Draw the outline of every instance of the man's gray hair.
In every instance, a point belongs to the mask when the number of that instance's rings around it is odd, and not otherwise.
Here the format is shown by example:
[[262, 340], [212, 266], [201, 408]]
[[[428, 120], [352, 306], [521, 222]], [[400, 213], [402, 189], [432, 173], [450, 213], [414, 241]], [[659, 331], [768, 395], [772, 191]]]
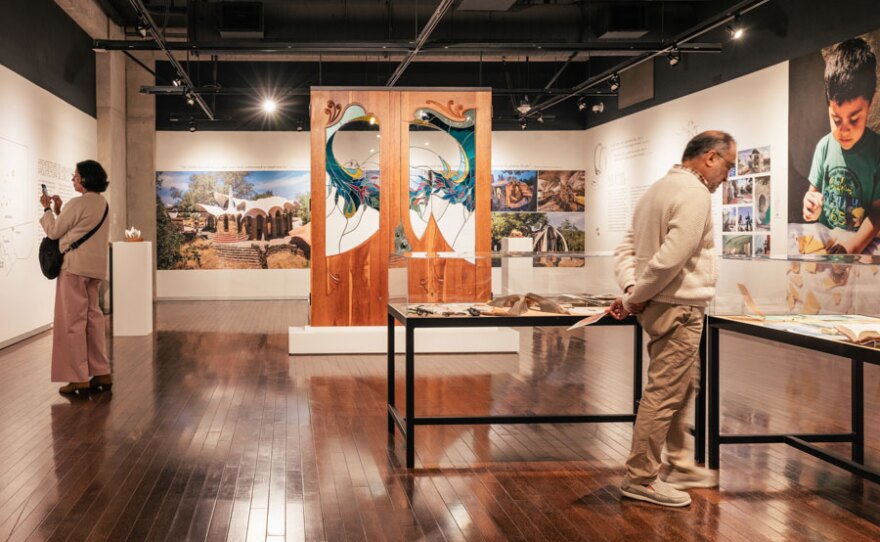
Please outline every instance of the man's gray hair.
[[714, 149], [723, 154], [729, 150], [731, 144], [736, 142], [729, 133], [714, 130], [703, 132], [693, 137], [688, 143], [682, 155], [682, 162], [696, 158], [707, 152]]

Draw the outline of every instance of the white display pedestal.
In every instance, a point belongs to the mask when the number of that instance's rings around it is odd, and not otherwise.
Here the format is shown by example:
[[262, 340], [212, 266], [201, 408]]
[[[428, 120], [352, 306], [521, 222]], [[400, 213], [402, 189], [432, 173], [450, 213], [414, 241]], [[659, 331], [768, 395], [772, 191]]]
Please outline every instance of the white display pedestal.
[[[387, 350], [387, 326], [314, 327], [310, 326], [300, 327], [291, 326], [289, 330], [289, 354], [385, 354]], [[471, 329], [463, 328], [442, 329], [444, 328], [420, 329], [415, 331], [415, 353], [519, 353], [519, 333], [512, 328], [502, 327], [482, 328]], [[395, 349], [397, 353], [404, 353], [405, 349], [404, 327], [395, 326]]]
[[152, 242], [113, 242], [113, 254], [112, 298], [113, 304], [113, 334], [117, 336], [141, 336], [153, 333], [153, 283]]
[[502, 252], [506, 253], [517, 252], [527, 253], [527, 255], [506, 257], [501, 260], [501, 286], [500, 295], [521, 294], [532, 291], [533, 277], [534, 270], [533, 265], [533, 259], [531, 255], [533, 251], [532, 239], [528, 237], [502, 239]]

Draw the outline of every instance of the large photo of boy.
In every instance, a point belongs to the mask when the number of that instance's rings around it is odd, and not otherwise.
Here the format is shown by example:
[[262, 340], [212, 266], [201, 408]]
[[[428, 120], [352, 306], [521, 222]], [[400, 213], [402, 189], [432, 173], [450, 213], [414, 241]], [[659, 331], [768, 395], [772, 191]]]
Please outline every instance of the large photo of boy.
[[880, 37], [880, 30], [835, 44], [816, 53], [791, 61], [789, 75], [789, 221], [788, 254], [876, 254], [880, 253], [880, 173], [880, 107], [877, 102], [877, 47]]

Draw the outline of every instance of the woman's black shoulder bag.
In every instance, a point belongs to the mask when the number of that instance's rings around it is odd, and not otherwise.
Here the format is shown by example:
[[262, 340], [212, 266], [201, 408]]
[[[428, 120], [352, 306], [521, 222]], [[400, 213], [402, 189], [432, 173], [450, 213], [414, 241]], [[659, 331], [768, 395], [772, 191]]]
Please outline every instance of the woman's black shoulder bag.
[[[39, 261], [41, 270], [45, 277], [51, 280], [59, 276], [63, 262], [64, 254], [60, 249], [59, 240], [53, 240], [48, 237], [44, 237], [41, 242], [39, 249]], [[109, 209], [109, 205], [107, 205], [101, 220], [94, 228], [84, 235], [78, 240], [70, 245], [68, 251], [76, 249], [90, 238], [100, 228], [107, 216]]]

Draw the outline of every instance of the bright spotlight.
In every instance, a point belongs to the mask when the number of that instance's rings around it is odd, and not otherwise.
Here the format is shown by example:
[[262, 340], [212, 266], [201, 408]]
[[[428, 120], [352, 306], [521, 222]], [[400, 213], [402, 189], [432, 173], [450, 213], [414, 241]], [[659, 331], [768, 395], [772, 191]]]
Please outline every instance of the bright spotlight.
[[262, 107], [263, 111], [268, 114], [274, 113], [277, 108], [277, 102], [272, 99], [268, 98], [263, 100]]

